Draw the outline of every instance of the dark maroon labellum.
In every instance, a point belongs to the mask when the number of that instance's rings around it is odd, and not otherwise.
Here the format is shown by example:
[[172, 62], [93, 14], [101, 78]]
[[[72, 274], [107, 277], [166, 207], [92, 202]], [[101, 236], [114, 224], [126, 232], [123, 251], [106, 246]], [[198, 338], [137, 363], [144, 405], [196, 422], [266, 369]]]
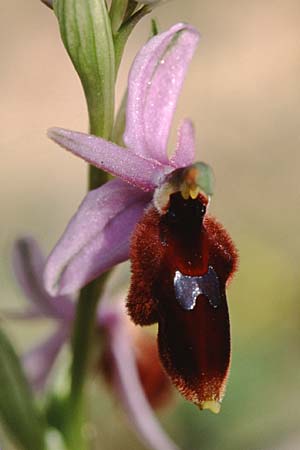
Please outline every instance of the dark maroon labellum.
[[127, 305], [129, 313], [135, 323], [143, 325], [159, 322], [158, 339], [161, 361], [174, 384], [187, 399], [197, 404], [201, 409], [208, 408], [217, 413], [224, 393], [230, 362], [230, 330], [225, 288], [237, 265], [237, 253], [231, 239], [223, 227], [214, 219], [206, 215], [208, 199], [201, 193], [187, 197], [186, 192], [175, 192], [170, 194], [168, 204], [160, 210], [153, 206], [149, 208], [137, 226], [132, 238], [131, 251], [132, 273], [131, 285]]

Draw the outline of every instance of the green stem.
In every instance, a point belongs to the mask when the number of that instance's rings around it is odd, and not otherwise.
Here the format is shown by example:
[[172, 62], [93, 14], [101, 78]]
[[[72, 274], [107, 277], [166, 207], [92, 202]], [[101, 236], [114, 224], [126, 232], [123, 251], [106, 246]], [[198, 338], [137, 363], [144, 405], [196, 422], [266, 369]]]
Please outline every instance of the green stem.
[[[112, 113], [107, 116], [105, 116], [103, 120], [99, 120], [98, 108], [93, 108], [88, 104], [89, 117], [90, 127], [90, 133], [96, 136], [101, 137], [105, 139], [109, 139], [112, 133], [113, 126], [114, 96], [113, 92], [112, 99], [112, 104], [110, 109]], [[109, 179], [109, 175], [103, 171], [89, 164], [88, 186], [88, 190], [92, 190], [97, 188], [104, 184]]]
[[[109, 272], [106, 272], [97, 279], [82, 288], [76, 307], [76, 313], [73, 331], [72, 348], [71, 381], [71, 385], [67, 408], [67, 422], [65, 428], [65, 436], [67, 445], [69, 450], [87, 450], [88, 444], [83, 432], [84, 420], [84, 389], [86, 378], [90, 364], [92, 345], [96, 322], [96, 312], [99, 299], [107, 277]], [[109, 176], [104, 172], [92, 166], [89, 166], [89, 183], [88, 190], [96, 189], [107, 181]], [[91, 121], [90, 128], [92, 134], [99, 135], [103, 128], [97, 121]]]
[[73, 358], [71, 368], [71, 387], [68, 405], [68, 417], [71, 419], [67, 425], [66, 434], [67, 442], [69, 450], [85, 450], [87, 447], [83, 433], [84, 411], [84, 398], [83, 396], [86, 377], [90, 363], [91, 350], [95, 326], [96, 312], [99, 298], [104, 285], [107, 273], [90, 283], [82, 289], [77, 304], [72, 345], [73, 353]]
[[94, 336], [96, 311], [98, 302], [107, 274], [107, 272], [100, 277], [90, 283], [82, 289], [77, 305], [76, 318], [74, 326], [73, 347], [73, 360], [71, 368], [71, 389], [70, 402], [75, 405], [81, 402], [85, 376], [89, 363], [90, 346], [91, 338]]
[[124, 48], [131, 33], [134, 28], [141, 19], [152, 11], [150, 5], [144, 5], [129, 18], [120, 28], [118, 34], [114, 37], [115, 59], [115, 73], [117, 77], [119, 67], [123, 54]]
[[99, 169], [95, 167], [90, 165], [89, 167], [88, 184], [88, 189], [89, 191], [95, 189], [99, 187], [103, 184], [110, 179], [110, 176], [106, 173]]
[[[71, 381], [70, 391], [66, 404], [67, 412], [65, 416], [67, 421], [64, 424], [64, 433], [68, 450], [88, 450], [88, 443], [84, 433], [84, 422], [85, 418], [84, 409], [84, 389], [88, 371], [90, 366], [92, 345], [96, 322], [96, 314], [98, 302], [106, 280], [108, 271], [97, 279], [90, 283], [81, 290], [76, 309], [76, 314], [73, 331], [72, 348]], [[106, 109], [106, 114], [99, 115], [99, 107], [98, 103], [99, 99], [85, 91], [87, 99], [90, 127], [91, 134], [107, 139], [115, 136], [112, 131], [113, 125], [114, 93], [114, 89], [111, 89], [110, 108]], [[147, 6], [144, 6], [129, 18], [126, 21], [121, 27], [114, 41], [115, 53], [115, 70], [112, 83], [114, 83], [125, 45], [131, 32], [134, 27], [143, 16], [152, 10]], [[91, 165], [89, 168], [89, 183], [88, 190], [95, 189], [102, 185], [109, 179], [109, 175]], [[137, 3], [131, 0], [130, 4], [134, 5]], [[123, 121], [120, 125], [120, 127], [124, 126]]]

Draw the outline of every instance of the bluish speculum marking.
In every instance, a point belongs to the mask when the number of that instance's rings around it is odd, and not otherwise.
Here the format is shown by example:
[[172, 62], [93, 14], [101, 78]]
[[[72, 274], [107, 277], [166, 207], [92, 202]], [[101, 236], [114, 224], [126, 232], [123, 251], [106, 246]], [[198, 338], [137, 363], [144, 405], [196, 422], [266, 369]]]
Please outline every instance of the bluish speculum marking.
[[199, 295], [204, 295], [208, 300], [210, 304], [213, 308], [217, 308], [221, 302], [221, 297], [220, 293], [219, 280], [217, 275], [212, 266], [209, 266], [207, 273], [201, 276], [193, 276], [183, 275], [178, 269], [175, 273], [174, 280], [174, 287], [176, 299], [182, 308], [186, 310], [193, 310], [196, 304], [196, 301]]

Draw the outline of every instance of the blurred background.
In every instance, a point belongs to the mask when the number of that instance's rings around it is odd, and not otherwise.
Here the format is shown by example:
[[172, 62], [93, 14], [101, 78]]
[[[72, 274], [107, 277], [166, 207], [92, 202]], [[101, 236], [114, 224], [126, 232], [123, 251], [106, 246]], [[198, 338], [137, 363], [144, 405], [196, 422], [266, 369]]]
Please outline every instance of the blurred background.
[[[177, 443], [185, 450], [294, 450], [300, 449], [300, 262], [300, 185], [299, 180], [300, 146], [300, 4], [298, 0], [256, 0], [250, 1], [174, 0], [165, 4], [155, 12], [162, 30], [181, 20], [191, 23], [200, 30], [202, 37], [198, 50], [190, 68], [178, 107], [174, 129], [183, 116], [192, 117], [197, 131], [198, 157], [212, 165], [218, 182], [211, 210], [231, 233], [240, 253], [240, 269], [228, 293], [231, 316], [233, 356], [231, 374], [221, 412], [218, 416], [197, 409], [178, 397], [172, 407], [159, 413], [162, 423]], [[1, 164], [1, 283], [0, 308], [21, 307], [25, 302], [14, 281], [11, 268], [11, 247], [16, 236], [32, 234], [39, 240], [46, 253], [52, 248], [86, 191], [86, 165], [45, 138], [46, 128], [55, 125], [82, 131], [87, 131], [87, 114], [80, 84], [59, 38], [56, 20], [51, 11], [37, 0], [11, 0], [1, 4], [0, 45], [1, 49], [0, 96], [1, 131], [0, 138]], [[142, 446], [127, 426], [126, 417], [99, 380], [90, 387], [92, 399], [90, 431], [93, 437], [95, 450], [142, 450]], [[29, 324], [4, 321], [4, 327], [20, 353], [48, 333], [51, 323]], [[149, 18], [145, 18], [137, 28], [129, 42], [118, 82], [118, 100], [126, 86], [127, 74], [132, 59], [149, 34]], [[13, 450], [1, 432], [2, 448]], [[170, 141], [170, 150], [174, 142], [175, 130]]]

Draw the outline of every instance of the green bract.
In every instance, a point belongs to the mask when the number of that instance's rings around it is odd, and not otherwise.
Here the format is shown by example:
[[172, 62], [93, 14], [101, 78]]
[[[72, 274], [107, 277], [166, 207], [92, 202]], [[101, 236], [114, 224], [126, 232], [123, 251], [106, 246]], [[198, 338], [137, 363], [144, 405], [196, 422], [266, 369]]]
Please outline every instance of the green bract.
[[127, 10], [128, 4], [128, 0], [113, 0], [111, 4], [110, 14], [112, 31], [113, 31], [113, 34], [116, 34], [122, 24]]
[[53, 6], [59, 22], [62, 39], [82, 83], [87, 101], [90, 123], [90, 127], [93, 133], [106, 138], [110, 137], [113, 123], [114, 109], [115, 56], [114, 49], [112, 32], [105, 0], [55, 0]]

